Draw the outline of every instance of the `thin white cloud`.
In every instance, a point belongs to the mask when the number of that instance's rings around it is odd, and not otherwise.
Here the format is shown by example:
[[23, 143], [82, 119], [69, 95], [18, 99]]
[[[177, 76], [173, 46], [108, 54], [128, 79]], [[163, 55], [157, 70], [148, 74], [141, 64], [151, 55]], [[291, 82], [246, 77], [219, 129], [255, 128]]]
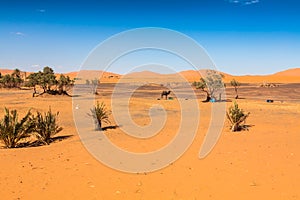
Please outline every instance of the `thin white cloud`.
[[244, 2], [244, 5], [249, 5], [259, 3], [259, 0], [251, 0], [253, 1], [248, 1]]
[[18, 36], [23, 36], [21, 37], [25, 36], [25, 34], [21, 32], [11, 32], [11, 34]]
[[44, 9], [37, 9], [37, 12], [44, 13], [47, 11]]
[[20, 32], [16, 32], [15, 34], [17, 35], [24, 36], [24, 33]]
[[238, 4], [245, 5], [249, 5], [256, 4], [260, 2], [259, 0], [225, 0], [228, 1], [230, 3]]

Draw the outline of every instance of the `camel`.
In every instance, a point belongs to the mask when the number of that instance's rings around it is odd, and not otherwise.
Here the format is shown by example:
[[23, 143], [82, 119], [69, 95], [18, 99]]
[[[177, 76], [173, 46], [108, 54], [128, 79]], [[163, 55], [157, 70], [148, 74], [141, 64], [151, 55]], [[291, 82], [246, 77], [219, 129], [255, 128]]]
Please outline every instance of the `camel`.
[[161, 96], [162, 99], [164, 95], [165, 96], [167, 101], [168, 95], [172, 92], [170, 91], [162, 91]]

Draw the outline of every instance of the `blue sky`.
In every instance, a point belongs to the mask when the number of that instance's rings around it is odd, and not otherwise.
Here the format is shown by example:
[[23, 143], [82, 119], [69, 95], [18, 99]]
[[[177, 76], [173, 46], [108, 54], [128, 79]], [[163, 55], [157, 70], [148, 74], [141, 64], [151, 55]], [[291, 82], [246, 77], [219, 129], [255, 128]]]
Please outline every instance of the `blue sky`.
[[[111, 36], [125, 30], [142, 27], [160, 27], [172, 29], [183, 33], [194, 39], [205, 48], [220, 70], [231, 74], [268, 74], [289, 68], [300, 67], [300, 1], [294, 0], [215, 0], [181, 1], [177, 0], [127, 1], [89, 1], [76, 0], [72, 1], [19, 1], [13, 0], [5, 2], [0, 1], [0, 68], [19, 68], [23, 70], [33, 71], [40, 70], [44, 66], [50, 66], [59, 72], [77, 71], [91, 50], [101, 42]], [[178, 71], [190, 68], [181, 63], [177, 67]], [[116, 73], [123, 73], [127, 70], [116, 69]]]

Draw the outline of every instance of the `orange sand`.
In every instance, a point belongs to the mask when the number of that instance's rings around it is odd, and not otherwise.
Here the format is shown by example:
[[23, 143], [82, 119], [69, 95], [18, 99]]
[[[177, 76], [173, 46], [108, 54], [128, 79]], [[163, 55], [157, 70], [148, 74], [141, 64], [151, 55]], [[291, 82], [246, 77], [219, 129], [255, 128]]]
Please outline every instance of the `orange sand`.
[[[276, 101], [272, 104], [265, 103], [265, 98], [271, 96], [275, 97], [282, 94], [280, 87], [271, 90], [255, 87], [262, 79], [256, 77], [256, 84], [251, 88], [245, 87], [240, 89], [243, 99], [238, 100], [240, 107], [247, 111], [252, 112], [246, 124], [253, 125], [249, 130], [237, 133], [231, 133], [226, 122], [219, 140], [212, 152], [205, 159], [199, 160], [198, 153], [210, 121], [211, 103], [202, 103], [203, 96], [200, 91], [196, 91], [199, 96], [199, 108], [201, 112], [201, 119], [196, 137], [192, 145], [181, 158], [166, 168], [155, 172], [143, 174], [130, 174], [117, 171], [106, 166], [94, 159], [83, 146], [76, 131], [72, 115], [72, 101], [70, 97], [47, 96], [32, 98], [31, 91], [0, 89], [0, 117], [4, 114], [3, 107], [18, 109], [23, 115], [28, 109], [46, 111], [50, 105], [53, 111], [60, 111], [60, 124], [64, 129], [58, 136], [72, 136], [66, 139], [53, 143], [48, 146], [13, 149], [0, 148], [0, 195], [1, 199], [147, 199], [279, 199], [300, 199], [300, 147], [299, 121], [300, 113], [300, 106], [299, 101], [289, 101], [295, 95], [300, 96], [299, 86], [294, 88], [294, 92], [284, 97], [284, 102]], [[130, 151], [141, 152], [151, 151], [163, 146], [169, 142], [174, 135], [174, 126], [180, 122], [180, 111], [177, 101], [157, 101], [158, 93], [150, 92], [145, 99], [137, 95], [132, 98], [130, 106], [134, 120], [141, 125], [149, 123], [149, 119], [147, 110], [151, 104], [160, 104], [169, 110], [167, 124], [161, 133], [146, 141], [130, 138], [119, 129], [109, 129], [105, 133], [109, 139], [117, 145]], [[101, 95], [96, 97], [109, 105], [110, 101], [110, 96]], [[227, 88], [228, 100], [234, 96], [232, 88]], [[251, 91], [256, 92], [262, 92], [258, 99]], [[111, 93], [112, 87], [105, 91]], [[281, 79], [287, 82], [292, 79]], [[100, 87], [99, 92], [104, 92]], [[112, 125], [115, 125], [112, 118]], [[228, 106], [232, 104], [228, 102]]]

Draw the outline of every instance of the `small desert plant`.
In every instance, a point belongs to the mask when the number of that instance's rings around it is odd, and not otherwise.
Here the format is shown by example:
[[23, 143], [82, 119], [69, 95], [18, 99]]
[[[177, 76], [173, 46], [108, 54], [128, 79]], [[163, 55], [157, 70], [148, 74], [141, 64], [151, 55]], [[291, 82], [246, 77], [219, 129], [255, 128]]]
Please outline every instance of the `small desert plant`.
[[94, 129], [98, 130], [101, 130], [102, 126], [102, 122], [109, 123], [111, 123], [110, 122], [108, 117], [110, 113], [111, 112], [107, 110], [105, 104], [102, 102], [100, 105], [98, 101], [97, 102], [96, 106], [94, 106], [91, 110], [90, 108], [91, 114], [87, 114], [90, 116], [92, 116], [95, 121], [96, 128]]
[[231, 86], [233, 86], [236, 94], [235, 99], [238, 99], [239, 98], [238, 93], [238, 88], [240, 87], [241, 83], [237, 81], [234, 79], [230, 82]]
[[5, 111], [4, 118], [0, 120], [0, 138], [4, 143], [7, 148], [14, 148], [18, 146], [20, 141], [21, 140], [29, 136], [34, 130], [35, 123], [32, 119], [32, 116], [30, 111], [28, 111], [26, 115], [21, 119], [21, 121], [18, 120], [18, 114], [16, 110], [13, 110], [9, 111], [9, 109], [5, 108]]
[[51, 108], [49, 108], [48, 112], [44, 113], [44, 115], [39, 112], [37, 112], [37, 116], [34, 117], [35, 125], [34, 131], [38, 141], [44, 144], [50, 144], [51, 140], [51, 139], [55, 134], [59, 133], [62, 129], [62, 127], [59, 127], [57, 123], [57, 118], [59, 114], [59, 112], [58, 111], [55, 115], [51, 112]]
[[245, 122], [246, 118], [248, 117], [250, 113], [245, 114], [243, 110], [239, 108], [237, 103], [235, 102], [234, 101], [234, 105], [230, 107], [228, 112], [226, 112], [227, 117], [231, 124], [231, 131], [236, 132], [234, 131], [239, 131], [245, 128], [245, 126], [240, 125]]

